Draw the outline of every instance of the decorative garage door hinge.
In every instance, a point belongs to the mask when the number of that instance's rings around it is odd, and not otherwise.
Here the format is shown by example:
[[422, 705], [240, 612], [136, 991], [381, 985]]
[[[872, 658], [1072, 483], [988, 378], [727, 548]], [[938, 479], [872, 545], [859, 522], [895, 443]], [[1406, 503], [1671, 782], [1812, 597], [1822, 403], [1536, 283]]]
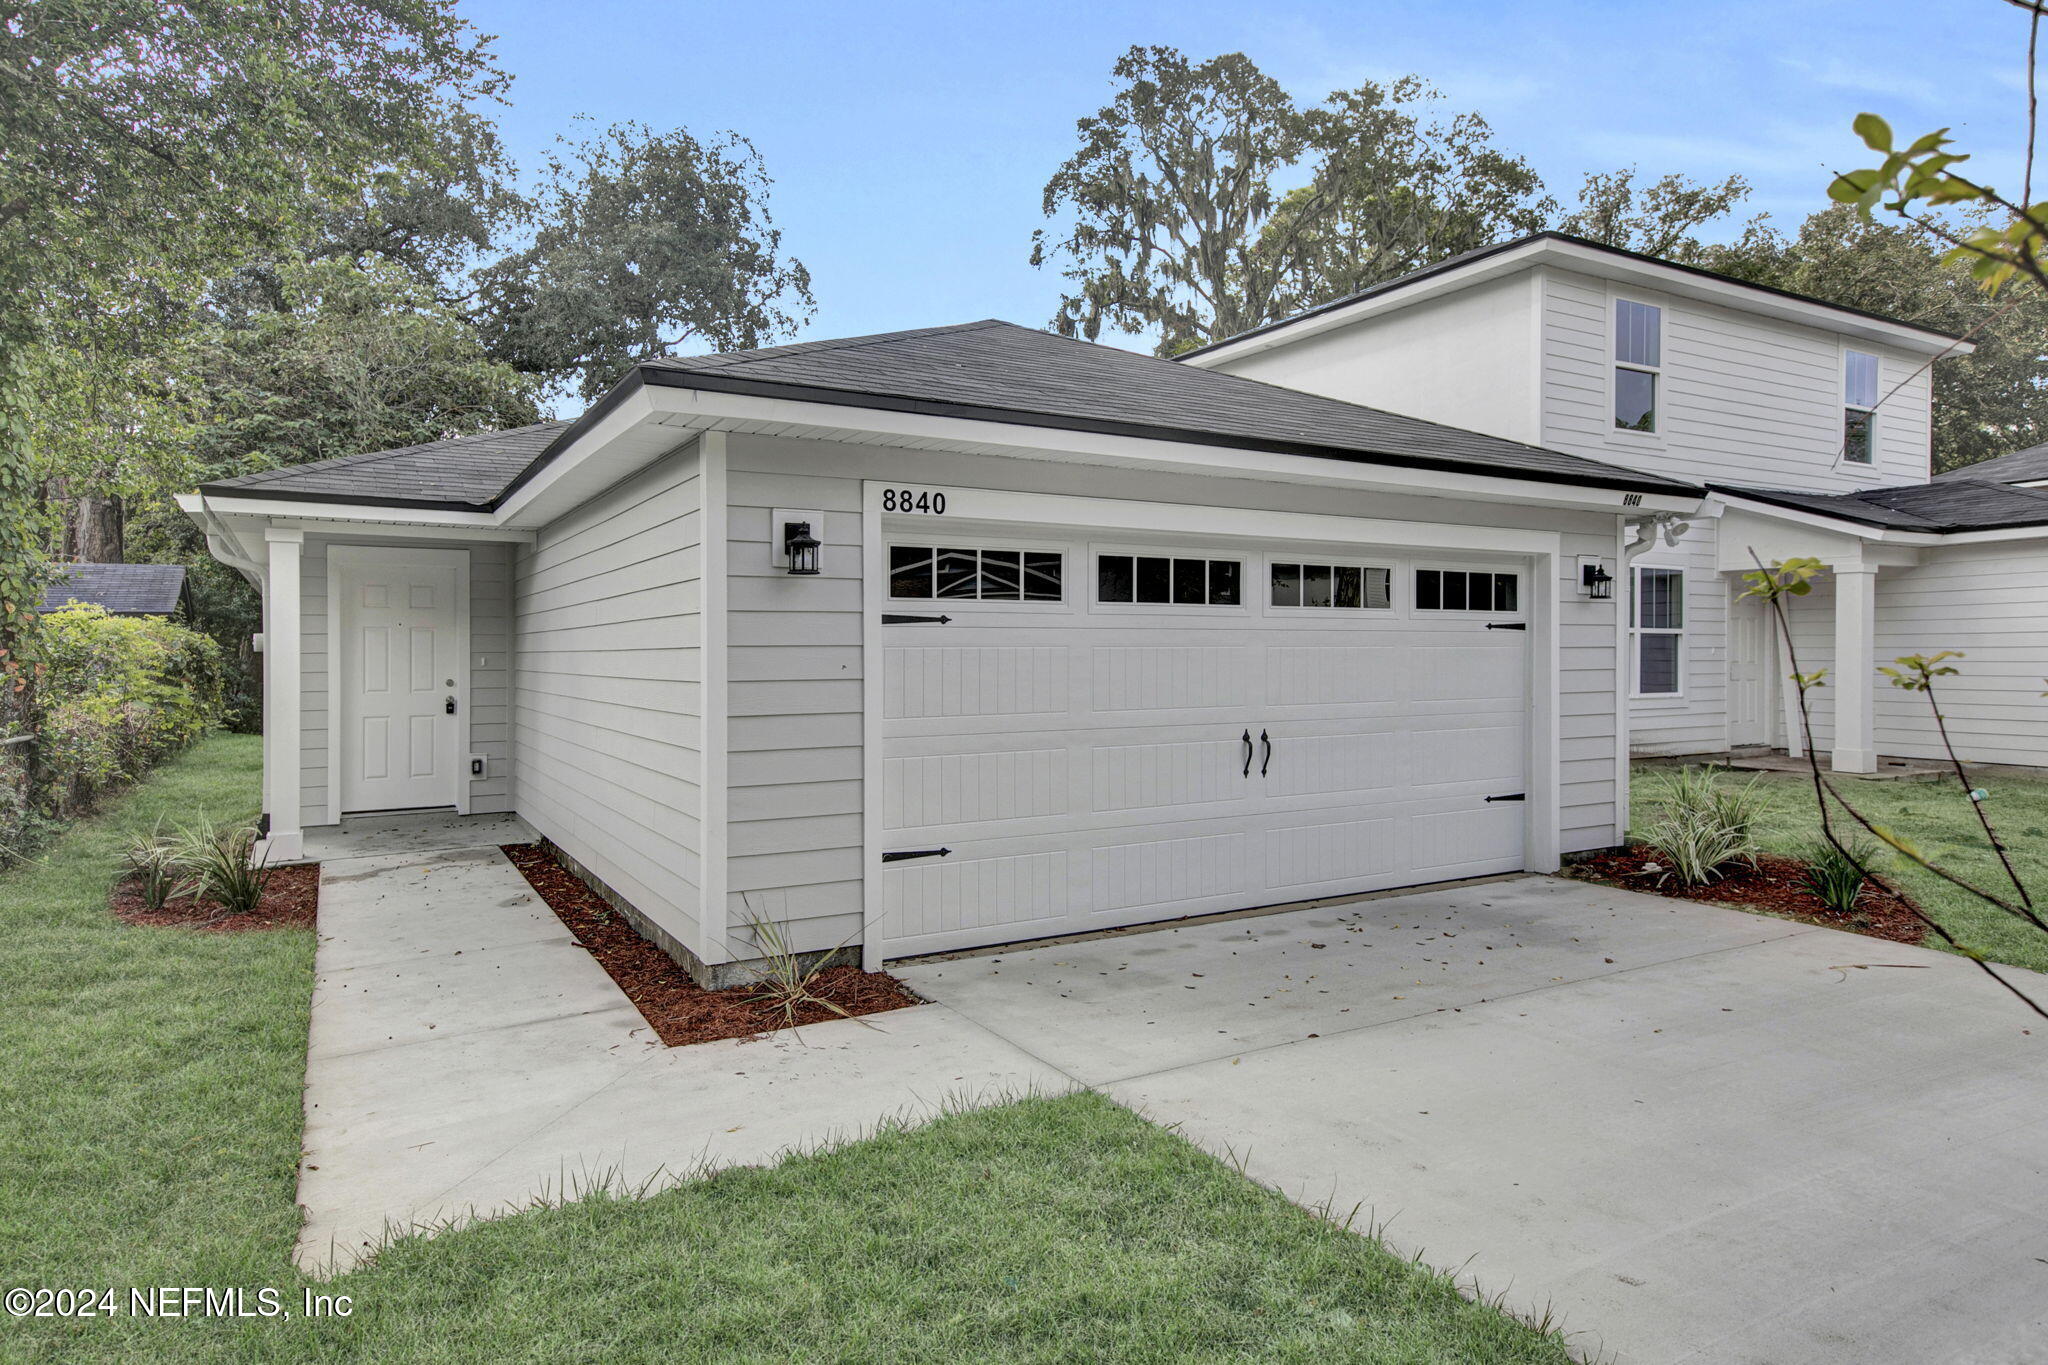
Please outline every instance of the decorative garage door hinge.
[[1490, 630], [1509, 630], [1524, 631], [1528, 628], [1526, 622], [1488, 622], [1486, 628]]
[[884, 852], [880, 857], [883, 862], [888, 862], [935, 857], [949, 856], [952, 851], [948, 848], [893, 851]]
[[925, 615], [885, 613], [880, 617], [883, 625], [911, 624], [947, 624], [954, 618], [944, 615]]
[[1500, 802], [1522, 802], [1526, 800], [1526, 793], [1515, 793], [1503, 795], [1491, 795], [1484, 798], [1487, 803]]

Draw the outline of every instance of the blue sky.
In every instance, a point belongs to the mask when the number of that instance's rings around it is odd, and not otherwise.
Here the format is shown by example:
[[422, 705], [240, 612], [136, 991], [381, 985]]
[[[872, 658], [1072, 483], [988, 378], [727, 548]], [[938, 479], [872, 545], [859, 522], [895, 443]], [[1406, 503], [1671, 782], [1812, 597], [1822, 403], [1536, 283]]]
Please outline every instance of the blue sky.
[[1058, 278], [1027, 263], [1044, 182], [1074, 146], [1074, 120], [1107, 102], [1114, 59], [1133, 43], [1175, 45], [1196, 59], [1240, 49], [1299, 98], [1318, 99], [1333, 88], [1415, 71], [1444, 90], [1448, 108], [1483, 112], [1502, 145], [1526, 155], [1563, 198], [1588, 170], [1637, 165], [1650, 176], [1674, 170], [1709, 179], [1740, 171], [1757, 187], [1753, 207], [1789, 227], [1822, 203], [1829, 168], [1852, 164], [1860, 149], [1847, 127], [1857, 111], [1872, 108], [1913, 133], [1950, 123], [1994, 184], [2015, 178], [2023, 116], [2024, 15], [2000, 0], [1739, 0], [1735, 3], [1279, 3], [1132, 3], [818, 2], [562, 4], [557, 0], [468, 0], [464, 7], [517, 77], [501, 126], [515, 159], [529, 167], [577, 113], [708, 133], [730, 128], [755, 140], [776, 183], [771, 203], [789, 250], [811, 267], [819, 309], [803, 336], [831, 337], [992, 317], [1043, 326], [1058, 302]]

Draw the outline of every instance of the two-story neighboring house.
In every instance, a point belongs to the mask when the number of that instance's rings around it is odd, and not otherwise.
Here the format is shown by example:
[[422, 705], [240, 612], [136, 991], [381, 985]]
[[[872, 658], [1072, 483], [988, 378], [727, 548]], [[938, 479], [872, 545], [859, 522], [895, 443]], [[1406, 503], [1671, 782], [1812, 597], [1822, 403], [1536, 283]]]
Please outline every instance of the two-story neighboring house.
[[1813, 555], [1829, 569], [1790, 609], [1801, 671], [1829, 671], [1813, 698], [1816, 745], [1843, 771], [1872, 771], [1880, 754], [1932, 758], [1942, 753], [1923, 699], [1888, 689], [1876, 666], [1900, 655], [1961, 648], [1969, 656], [1948, 697], [1952, 728], [1967, 758], [2048, 763], [2048, 710], [2033, 698], [2048, 667], [2048, 640], [2022, 605], [2048, 587], [2048, 495], [1975, 480], [1930, 482], [1930, 364], [1971, 347], [1938, 332], [1549, 232], [1467, 254], [1302, 315], [1185, 355], [1185, 363], [1421, 416], [1707, 487], [1699, 513], [1655, 519], [1631, 531], [1619, 557], [1630, 746], [1638, 754], [1704, 754], [1757, 745], [1798, 749], [1802, 740], [1784, 647], [1741, 577], [1755, 562]]

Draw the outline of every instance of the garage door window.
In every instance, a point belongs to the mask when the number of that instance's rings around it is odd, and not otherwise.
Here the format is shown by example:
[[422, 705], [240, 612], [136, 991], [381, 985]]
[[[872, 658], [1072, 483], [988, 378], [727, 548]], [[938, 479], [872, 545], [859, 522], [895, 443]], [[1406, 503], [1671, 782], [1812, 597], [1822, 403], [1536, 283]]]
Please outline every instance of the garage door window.
[[1390, 607], [1390, 570], [1378, 567], [1274, 562], [1270, 567], [1270, 599], [1272, 606], [1285, 608], [1382, 609]]
[[1098, 556], [1098, 601], [1109, 604], [1238, 606], [1241, 602], [1239, 561], [1157, 556], [1103, 555]]
[[1415, 573], [1415, 608], [1419, 610], [1514, 612], [1518, 610], [1518, 574], [1500, 572], [1422, 569]]
[[1636, 696], [1679, 696], [1682, 692], [1684, 573], [1678, 569], [1637, 567], [1632, 598], [1632, 628], [1635, 639], [1636, 667]]
[[898, 545], [890, 548], [890, 596], [895, 599], [1054, 602], [1062, 601], [1062, 556], [1058, 552]]

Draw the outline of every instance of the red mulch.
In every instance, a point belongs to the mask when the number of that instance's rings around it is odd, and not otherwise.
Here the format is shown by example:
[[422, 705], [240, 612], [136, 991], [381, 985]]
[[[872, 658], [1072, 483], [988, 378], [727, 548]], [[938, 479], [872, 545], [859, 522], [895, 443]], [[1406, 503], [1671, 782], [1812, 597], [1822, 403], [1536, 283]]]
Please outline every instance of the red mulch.
[[[640, 935], [629, 921], [536, 844], [504, 845], [502, 849], [587, 951], [605, 969], [668, 1046], [759, 1035], [785, 1026], [788, 1021], [780, 1009], [755, 999], [759, 988], [744, 985], [713, 991], [702, 988], [666, 952]], [[811, 992], [856, 1017], [922, 1003], [894, 977], [846, 966], [826, 968], [811, 982]], [[808, 1024], [844, 1017], [820, 1004], [805, 1004], [796, 1011], [795, 1023]]]
[[1760, 856], [1754, 869], [1739, 861], [1722, 868], [1722, 878], [1699, 887], [1683, 887], [1674, 876], [1659, 881], [1660, 873], [1645, 873], [1644, 865], [1661, 861], [1659, 855], [1639, 844], [1621, 851], [1597, 853], [1567, 866], [1566, 876], [1693, 901], [1728, 904], [1908, 944], [1920, 944], [1926, 928], [1902, 899], [1865, 884], [1853, 915], [1842, 915], [1826, 907], [1804, 884], [1800, 860], [1772, 853]]
[[318, 863], [280, 867], [270, 874], [262, 902], [249, 914], [225, 915], [213, 901], [189, 897], [174, 898], [158, 911], [145, 910], [131, 878], [118, 882], [110, 894], [110, 910], [120, 918], [132, 924], [160, 927], [179, 927], [214, 932], [229, 932], [312, 927], [316, 919], [320, 868]]

